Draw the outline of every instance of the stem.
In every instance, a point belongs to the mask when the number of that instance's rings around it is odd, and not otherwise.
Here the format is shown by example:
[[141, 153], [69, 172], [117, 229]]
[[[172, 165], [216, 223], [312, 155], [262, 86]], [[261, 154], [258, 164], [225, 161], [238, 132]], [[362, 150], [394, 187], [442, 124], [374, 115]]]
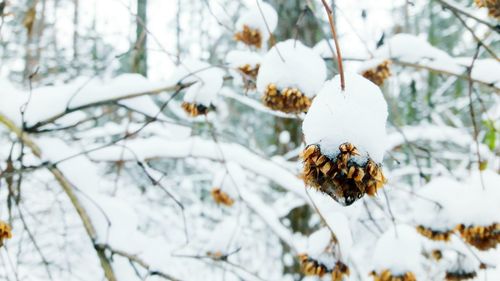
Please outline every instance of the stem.
[[333, 17], [333, 13], [329, 6], [328, 5], [325, 0], [322, 0], [323, 5], [327, 13], [329, 21], [330, 27], [335, 45], [336, 50], [336, 54], [339, 72], [340, 73], [341, 87], [342, 91], [346, 90], [345, 89], [345, 79], [342, 60], [342, 57], [336, 31]]

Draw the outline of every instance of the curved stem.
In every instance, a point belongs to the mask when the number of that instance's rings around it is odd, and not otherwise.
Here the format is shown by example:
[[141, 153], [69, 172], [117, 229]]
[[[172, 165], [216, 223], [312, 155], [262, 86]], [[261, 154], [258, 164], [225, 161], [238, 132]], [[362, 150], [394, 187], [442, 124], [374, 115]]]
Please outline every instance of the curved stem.
[[339, 74], [340, 72], [341, 88], [343, 92], [345, 89], [345, 79], [342, 60], [342, 57], [336, 31], [333, 17], [333, 13], [329, 6], [328, 5], [325, 0], [322, 0], [323, 5], [327, 13], [333, 38], [335, 44], [337, 61], [338, 64]]

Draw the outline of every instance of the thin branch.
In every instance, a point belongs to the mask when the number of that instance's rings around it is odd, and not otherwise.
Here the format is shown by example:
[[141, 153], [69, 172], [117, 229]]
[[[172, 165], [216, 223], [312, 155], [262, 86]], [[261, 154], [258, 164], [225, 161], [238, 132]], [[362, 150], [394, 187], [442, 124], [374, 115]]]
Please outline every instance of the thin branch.
[[337, 61], [340, 75], [341, 89], [343, 91], [345, 91], [345, 79], [341, 53], [336, 31], [333, 17], [333, 13], [329, 6], [328, 5], [325, 0], [321, 0], [328, 16], [330, 27], [334, 41], [335, 44]]

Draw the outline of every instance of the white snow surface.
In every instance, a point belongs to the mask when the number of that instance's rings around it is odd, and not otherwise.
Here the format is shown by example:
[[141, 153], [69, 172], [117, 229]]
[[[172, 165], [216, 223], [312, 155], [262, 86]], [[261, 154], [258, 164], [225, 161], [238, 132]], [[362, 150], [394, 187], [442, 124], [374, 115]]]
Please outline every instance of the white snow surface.
[[[290, 39], [277, 44], [264, 56], [257, 79], [257, 88], [259, 92], [263, 93], [268, 85], [272, 83], [276, 84], [278, 89], [289, 88], [297, 88], [303, 93], [309, 97], [314, 97], [322, 87], [326, 78], [326, 67], [322, 58], [310, 48], [304, 45], [298, 40]], [[283, 58], [280, 57], [280, 53]]]
[[385, 232], [379, 239], [376, 244], [373, 254], [373, 263], [374, 269], [378, 272], [386, 269], [390, 270], [393, 275], [402, 275], [407, 272], [412, 272], [418, 276], [421, 270], [423, 256], [421, 255], [422, 245], [422, 241], [419, 235], [413, 227], [406, 225], [397, 225], [396, 227], [392, 227]]
[[173, 82], [190, 83], [195, 83], [186, 90], [184, 97], [185, 102], [200, 104], [208, 107], [216, 102], [218, 93], [222, 87], [223, 83], [224, 71], [221, 69], [202, 61], [190, 59], [185, 59], [177, 68], [172, 78]]
[[469, 177], [464, 180], [460, 181], [447, 177], [442, 177], [434, 179], [419, 190], [418, 194], [424, 198], [430, 199], [440, 204], [443, 208], [440, 208], [434, 203], [430, 201], [422, 201], [414, 206], [420, 211], [414, 213], [415, 221], [420, 224], [439, 230], [448, 230], [454, 227], [458, 224], [471, 225], [481, 225], [486, 226], [500, 222], [500, 191], [498, 188], [500, 181], [500, 176], [492, 171], [488, 170], [482, 172], [482, 176], [479, 172], [472, 173]]
[[243, 26], [246, 25], [251, 28], [259, 30], [262, 33], [263, 41], [267, 41], [270, 37], [269, 29], [271, 33], [276, 29], [278, 22], [278, 15], [275, 9], [269, 4], [260, 0], [259, 0], [260, 9], [256, 4], [249, 7], [239, 18], [236, 24], [236, 28], [240, 31], [243, 30]]
[[108, 101], [108, 100], [133, 98], [151, 92], [171, 86], [172, 82], [164, 81], [153, 82], [137, 74], [123, 74], [112, 79], [104, 81], [85, 77], [78, 78], [67, 84], [61, 85], [47, 86], [34, 89], [31, 94], [31, 100], [29, 91], [15, 88], [10, 82], [4, 80], [0, 80], [0, 112], [6, 115], [17, 124], [21, 124], [21, 114], [20, 108], [27, 103], [24, 119], [28, 126], [36, 124], [37, 122], [46, 120], [63, 112], [67, 109], [72, 109], [89, 104]]
[[356, 146], [363, 157], [369, 156], [376, 162], [382, 162], [386, 144], [386, 137], [387, 104], [380, 89], [370, 81], [357, 74], [351, 73], [346, 73], [346, 88], [344, 92], [341, 91], [339, 74], [327, 82], [314, 100], [304, 120], [302, 128], [307, 144], [319, 144], [323, 154], [331, 156], [338, 154], [338, 148], [341, 143], [349, 142]]
[[231, 50], [226, 56], [226, 63], [228, 63], [230, 67], [235, 68], [241, 67], [248, 64], [249, 65], [254, 67], [262, 62], [262, 55], [258, 53], [250, 51], [235, 50]]

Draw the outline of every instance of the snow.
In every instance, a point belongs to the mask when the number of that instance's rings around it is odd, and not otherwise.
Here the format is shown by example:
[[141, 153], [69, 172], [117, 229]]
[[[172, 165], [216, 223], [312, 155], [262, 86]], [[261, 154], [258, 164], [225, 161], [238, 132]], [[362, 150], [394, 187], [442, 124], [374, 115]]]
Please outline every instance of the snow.
[[236, 23], [236, 30], [243, 30], [243, 26], [246, 25], [251, 28], [259, 30], [262, 35], [264, 43], [270, 38], [270, 34], [267, 28], [272, 32], [276, 29], [278, 22], [278, 16], [276, 11], [269, 3], [259, 0], [260, 10], [257, 4], [253, 5], [246, 10], [239, 18]]
[[215, 254], [219, 254], [226, 255], [237, 249], [237, 246], [234, 245], [234, 238], [238, 236], [239, 226], [238, 221], [234, 218], [229, 217], [215, 226], [210, 238], [210, 239], [207, 243], [206, 249], [207, 253]]
[[[335, 44], [333, 39], [323, 39], [316, 44], [312, 49], [323, 58], [332, 58], [335, 51]], [[341, 52], [343, 57], [349, 59], [366, 59], [369, 55], [364, 47], [359, 44], [350, 44], [348, 48], [341, 48]], [[353, 43], [355, 42], [350, 42]]]
[[186, 90], [184, 97], [184, 101], [186, 102], [198, 104], [208, 107], [215, 104], [218, 93], [222, 87], [223, 83], [224, 71], [221, 69], [204, 62], [190, 59], [186, 59], [178, 66], [171, 80], [176, 82], [185, 83], [195, 83]]
[[333, 156], [337, 154], [339, 145], [346, 142], [350, 142], [357, 147], [363, 157], [369, 156], [376, 162], [382, 162], [386, 146], [386, 131], [385, 127], [388, 114], [387, 105], [380, 89], [370, 81], [354, 73], [346, 73], [346, 90], [342, 92], [340, 86], [340, 76], [338, 75], [326, 83], [318, 95], [314, 100], [304, 120], [302, 127], [305, 139], [307, 144], [319, 144], [323, 154]]
[[413, 227], [406, 225], [399, 225], [390, 228], [378, 239], [373, 254], [373, 262], [374, 270], [381, 271], [386, 269], [390, 270], [393, 275], [402, 275], [407, 272], [412, 272], [417, 275], [418, 280], [418, 274], [421, 270], [423, 256], [421, 255], [422, 247], [421, 239]]
[[291, 138], [290, 133], [287, 131], [282, 131], [279, 135], [278, 139], [281, 144], [288, 144], [290, 142]]
[[382, 64], [386, 60], [382, 58], [374, 58], [376, 59], [372, 59], [364, 61], [359, 68], [357, 72], [360, 73], [371, 69], [375, 69], [378, 65]]
[[258, 53], [250, 51], [235, 50], [231, 50], [227, 55], [225, 60], [229, 65], [231, 67], [236, 68], [241, 67], [245, 65], [249, 65], [253, 67], [261, 63], [262, 57], [263, 56]]
[[0, 112], [6, 115], [17, 124], [21, 124], [21, 119], [20, 108], [29, 100], [27, 107], [25, 113], [25, 120], [28, 126], [36, 124], [38, 122], [46, 120], [65, 112], [66, 110], [84, 106], [90, 104], [104, 102], [119, 99], [126, 99], [133, 98], [170, 87], [172, 83], [168, 81], [161, 81], [155, 82], [148, 80], [142, 76], [137, 74], [123, 74], [112, 79], [104, 81], [96, 79], [81, 77], [67, 84], [42, 87], [33, 90], [31, 96], [31, 101], [29, 99], [30, 93], [26, 91], [16, 89], [8, 82], [4, 81], [0, 81], [0, 85], [2, 89], [0, 92]]
[[[415, 205], [417, 211], [414, 216], [416, 223], [438, 230], [448, 230], [453, 229], [457, 224], [489, 226], [494, 223], [500, 223], [500, 191], [497, 186], [500, 182], [500, 175], [496, 174], [492, 171], [486, 170], [480, 176], [479, 172], [473, 172], [467, 179], [460, 181], [447, 177], [442, 177], [436, 178], [420, 189], [418, 193], [421, 197], [429, 199], [440, 204], [442, 209], [438, 207], [435, 203], [424, 200]], [[485, 190], [482, 185], [481, 176], [484, 182]]]
[[[278, 43], [264, 56], [257, 79], [257, 88], [259, 92], [263, 93], [268, 85], [274, 83], [278, 89], [289, 88], [297, 88], [308, 97], [314, 97], [321, 88], [326, 78], [326, 67], [324, 62], [321, 57], [310, 48], [304, 45], [299, 41], [291, 39]], [[280, 57], [280, 53], [283, 58]]]

